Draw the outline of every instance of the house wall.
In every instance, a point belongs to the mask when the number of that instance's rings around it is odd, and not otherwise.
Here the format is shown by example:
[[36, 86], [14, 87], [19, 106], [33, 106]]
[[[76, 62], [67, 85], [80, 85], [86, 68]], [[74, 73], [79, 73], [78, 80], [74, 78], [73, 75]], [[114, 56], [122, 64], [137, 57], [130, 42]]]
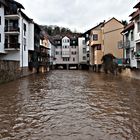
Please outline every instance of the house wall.
[[20, 61], [14, 61], [0, 60], [0, 84], [6, 82], [16, 79], [20, 77], [19, 62]]
[[111, 53], [116, 57], [119, 58], [123, 58], [123, 51], [122, 49], [118, 49], [118, 42], [121, 40], [123, 40], [123, 35], [122, 37], [121, 33], [123, 30], [123, 25], [118, 21], [113, 18], [113, 19], [109, 21], [105, 24], [103, 30], [105, 31], [103, 31], [104, 49], [104, 54]]
[[33, 23], [29, 23], [28, 37], [29, 38], [28, 43], [29, 43], [28, 48], [28, 50], [34, 50], [34, 24]]
[[[70, 46], [70, 40], [68, 37], [64, 37], [63, 39], [62, 37], [62, 46], [58, 45], [59, 46], [55, 46], [55, 56], [56, 60], [55, 59], [56, 64], [78, 64], [79, 62], [79, 50], [78, 46]], [[63, 58], [69, 58], [69, 61], [63, 61]], [[64, 40], [66, 39], [69, 40], [69, 42], [65, 42]], [[72, 54], [72, 52], [76, 52], [76, 54]], [[57, 55], [56, 53], [57, 51], [58, 53]], [[64, 47], [67, 46], [67, 48]], [[66, 55], [65, 53], [66, 51]]]
[[[95, 30], [97, 29], [93, 30], [92, 29], [91, 33], [90, 46], [98, 44], [102, 44], [103, 43], [102, 34], [102, 30], [101, 29]], [[93, 40], [93, 34], [97, 34], [98, 36], [98, 40], [97, 41]]]
[[[87, 63], [87, 57], [87, 53], [83, 53], [83, 48], [86, 50], [85, 38], [84, 37], [80, 37], [79, 39], [78, 37], [78, 41], [79, 53], [79, 63]], [[85, 57], [86, 58], [84, 61], [83, 57]]]
[[4, 53], [5, 52], [4, 49], [4, 42], [5, 38], [4, 33], [4, 27], [5, 23], [4, 16], [4, 7], [1, 3], [0, 12], [1, 21], [0, 30], [1, 37], [0, 48], [0, 53]]

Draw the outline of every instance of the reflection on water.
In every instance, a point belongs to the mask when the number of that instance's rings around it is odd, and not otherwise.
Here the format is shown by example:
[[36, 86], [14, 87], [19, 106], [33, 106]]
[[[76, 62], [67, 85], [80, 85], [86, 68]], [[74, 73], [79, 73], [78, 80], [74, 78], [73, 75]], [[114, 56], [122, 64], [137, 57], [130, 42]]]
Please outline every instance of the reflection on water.
[[5, 140], [140, 140], [140, 82], [137, 80], [125, 79], [118, 77], [114, 77], [107, 75], [84, 71], [61, 71], [53, 71], [46, 75], [36, 75], [5, 84], [0, 86], [0, 139]]

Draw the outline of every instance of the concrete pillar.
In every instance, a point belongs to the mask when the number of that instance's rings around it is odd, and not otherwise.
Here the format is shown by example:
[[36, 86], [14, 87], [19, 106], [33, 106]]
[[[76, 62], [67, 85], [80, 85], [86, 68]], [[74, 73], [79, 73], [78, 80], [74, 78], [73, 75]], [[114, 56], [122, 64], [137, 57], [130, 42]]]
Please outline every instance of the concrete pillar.
[[69, 64], [66, 64], [66, 69], [69, 70]]

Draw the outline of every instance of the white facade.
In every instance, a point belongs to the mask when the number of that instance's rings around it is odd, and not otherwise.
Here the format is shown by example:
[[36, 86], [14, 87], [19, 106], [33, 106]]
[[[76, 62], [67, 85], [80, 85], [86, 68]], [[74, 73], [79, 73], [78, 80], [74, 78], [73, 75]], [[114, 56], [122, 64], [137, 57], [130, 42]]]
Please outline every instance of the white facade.
[[61, 39], [60, 39], [58, 43], [59, 44], [59, 42], [61, 42], [60, 45], [58, 45], [55, 47], [55, 52], [56, 64], [78, 64], [79, 62], [79, 49], [77, 43], [76, 45], [76, 41], [74, 38], [74, 40], [66, 36], [64, 37]]
[[17, 14], [14, 14], [4, 15], [4, 7], [3, 5], [0, 9], [0, 14], [2, 23], [0, 26], [1, 39], [0, 46], [0, 53], [7, 53], [4, 55], [0, 55], [0, 59], [3, 60], [12, 60], [19, 61], [20, 63], [20, 67], [28, 67], [28, 56], [29, 50], [34, 50], [34, 26], [33, 22], [29, 21], [29, 19], [25, 17], [24, 18], [24, 13], [22, 14], [18, 10]]
[[87, 64], [87, 49], [85, 41], [85, 38], [83, 37], [79, 37], [78, 39], [79, 53], [79, 64]]
[[50, 65], [55, 65], [56, 64], [55, 59], [55, 47], [48, 39], [48, 45], [49, 51], [50, 59], [49, 62], [50, 60]]
[[0, 53], [5, 53], [4, 48], [4, 42], [5, 38], [4, 33], [4, 27], [5, 23], [4, 14], [4, 7], [1, 3], [0, 10], [0, 16], [1, 20], [0, 27]]

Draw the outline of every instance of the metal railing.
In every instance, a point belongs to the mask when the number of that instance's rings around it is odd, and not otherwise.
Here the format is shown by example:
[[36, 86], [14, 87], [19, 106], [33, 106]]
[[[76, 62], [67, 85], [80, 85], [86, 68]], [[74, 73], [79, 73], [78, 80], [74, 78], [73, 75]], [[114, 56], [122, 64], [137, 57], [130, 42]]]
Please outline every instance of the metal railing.
[[20, 28], [19, 27], [7, 26], [5, 28], [5, 32], [20, 32]]
[[5, 49], [20, 49], [20, 43], [5, 43]]
[[130, 48], [130, 40], [122, 41], [122, 40], [118, 42], [118, 47], [119, 49], [126, 48]]

